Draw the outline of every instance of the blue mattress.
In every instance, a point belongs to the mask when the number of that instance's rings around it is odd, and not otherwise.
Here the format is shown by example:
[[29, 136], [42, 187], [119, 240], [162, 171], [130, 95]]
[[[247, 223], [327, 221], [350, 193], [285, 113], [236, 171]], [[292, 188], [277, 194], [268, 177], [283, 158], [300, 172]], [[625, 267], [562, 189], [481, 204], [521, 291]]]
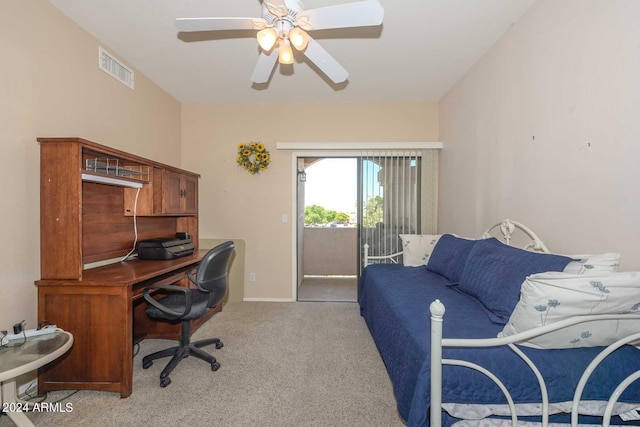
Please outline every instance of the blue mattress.
[[[370, 265], [364, 270], [359, 283], [359, 299], [360, 309], [391, 378], [400, 416], [411, 426], [428, 426], [430, 370], [430, 319], [429, 304], [439, 298], [446, 308], [443, 326], [443, 338], [493, 338], [502, 330], [503, 325], [491, 322], [480, 302], [449, 284], [444, 278], [421, 267], [408, 267], [392, 264]], [[505, 384], [516, 403], [532, 403], [540, 401], [540, 391], [534, 376], [525, 363], [506, 346], [480, 349], [444, 349], [443, 358], [464, 359], [482, 365], [498, 376]], [[546, 381], [551, 402], [572, 401], [575, 387], [585, 368], [602, 349], [602, 347], [553, 350], [543, 350], [521, 347], [541, 371]], [[505, 404], [504, 397], [496, 385], [479, 373], [464, 367], [443, 366], [443, 403]], [[608, 400], [611, 393], [622, 379], [640, 369], [640, 350], [629, 345], [617, 351], [594, 372], [584, 391], [583, 400]], [[618, 402], [640, 402], [640, 381], [636, 381], [620, 398]]]

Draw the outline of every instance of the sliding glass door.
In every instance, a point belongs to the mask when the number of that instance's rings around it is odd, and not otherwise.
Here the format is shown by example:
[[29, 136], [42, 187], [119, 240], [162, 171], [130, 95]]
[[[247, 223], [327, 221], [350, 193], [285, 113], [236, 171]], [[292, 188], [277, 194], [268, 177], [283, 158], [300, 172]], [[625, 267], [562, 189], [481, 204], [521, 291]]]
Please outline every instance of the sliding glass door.
[[[423, 205], [432, 210], [435, 206], [435, 200], [428, 200], [423, 204], [423, 151], [400, 151], [388, 152], [382, 151], [363, 153], [358, 159], [359, 192], [358, 211], [360, 262], [361, 269], [364, 243], [369, 245], [369, 255], [387, 255], [403, 251], [399, 234], [418, 234], [422, 232]], [[432, 175], [435, 164], [435, 156], [427, 155], [428, 175]], [[435, 218], [435, 212], [428, 212], [429, 224], [431, 230], [431, 218]], [[433, 185], [429, 179], [428, 187]]]
[[[386, 255], [403, 251], [399, 234], [436, 233], [437, 171], [438, 151], [428, 149], [418, 150], [370, 151], [332, 152], [324, 156], [310, 157], [296, 157], [297, 178], [297, 276], [295, 280], [298, 292], [306, 275], [327, 276], [345, 273], [334, 269], [346, 262], [353, 266], [353, 274], [360, 275], [362, 268], [363, 244], [369, 244], [369, 255]], [[322, 225], [310, 220], [309, 225], [305, 225], [305, 206], [314, 199], [311, 195], [315, 187], [310, 184], [317, 178], [324, 186], [323, 192], [330, 190], [332, 200], [338, 198], [344, 189], [357, 184], [355, 214], [345, 223], [335, 221], [335, 225]], [[321, 163], [332, 158], [352, 159], [358, 172], [337, 185], [330, 187], [331, 180], [314, 175], [312, 165]], [[353, 235], [353, 241], [334, 243], [330, 235], [339, 233]], [[324, 249], [313, 252], [310, 239], [314, 236]], [[318, 270], [314, 266], [323, 260], [331, 260], [323, 263], [332, 267]], [[345, 226], [354, 232], [342, 230]], [[337, 256], [341, 262], [335, 261]], [[347, 167], [342, 165], [335, 168]]]

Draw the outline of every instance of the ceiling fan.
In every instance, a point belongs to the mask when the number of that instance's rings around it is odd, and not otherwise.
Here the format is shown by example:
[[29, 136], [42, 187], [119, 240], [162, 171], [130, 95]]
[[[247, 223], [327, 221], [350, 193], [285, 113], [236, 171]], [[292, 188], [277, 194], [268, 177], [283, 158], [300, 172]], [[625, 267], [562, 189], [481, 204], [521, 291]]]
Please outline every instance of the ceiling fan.
[[256, 38], [262, 50], [251, 78], [254, 83], [267, 83], [277, 60], [282, 64], [293, 64], [293, 47], [304, 55], [335, 83], [344, 82], [348, 77], [348, 71], [311, 37], [308, 33], [318, 30], [382, 25], [384, 11], [378, 0], [367, 0], [326, 7], [304, 10], [301, 0], [283, 0], [282, 6], [262, 1], [262, 18], [234, 17], [218, 17], [180, 18], [176, 19], [176, 25], [179, 30], [186, 32], [229, 30], [257, 30]]

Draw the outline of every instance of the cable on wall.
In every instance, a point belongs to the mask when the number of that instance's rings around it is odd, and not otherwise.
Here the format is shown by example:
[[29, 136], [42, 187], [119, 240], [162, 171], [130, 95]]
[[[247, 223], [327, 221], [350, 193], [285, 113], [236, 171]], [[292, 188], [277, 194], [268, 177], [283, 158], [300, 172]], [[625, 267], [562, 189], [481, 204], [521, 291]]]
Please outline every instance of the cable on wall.
[[133, 215], [134, 237], [134, 241], [133, 246], [129, 253], [123, 257], [121, 261], [126, 261], [132, 254], [135, 250], [137, 245], [138, 238], [137, 221], [137, 204], [140, 191], [140, 188], [137, 188], [134, 204]]

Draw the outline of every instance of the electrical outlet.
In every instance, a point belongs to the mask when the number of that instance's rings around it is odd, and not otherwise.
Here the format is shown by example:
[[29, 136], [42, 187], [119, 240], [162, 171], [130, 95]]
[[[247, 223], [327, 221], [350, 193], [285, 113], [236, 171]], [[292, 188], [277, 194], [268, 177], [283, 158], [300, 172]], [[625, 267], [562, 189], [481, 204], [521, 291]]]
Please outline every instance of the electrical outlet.
[[253, 272], [252, 271], [249, 275], [249, 281], [251, 282], [255, 282], [256, 280], [256, 274]]

